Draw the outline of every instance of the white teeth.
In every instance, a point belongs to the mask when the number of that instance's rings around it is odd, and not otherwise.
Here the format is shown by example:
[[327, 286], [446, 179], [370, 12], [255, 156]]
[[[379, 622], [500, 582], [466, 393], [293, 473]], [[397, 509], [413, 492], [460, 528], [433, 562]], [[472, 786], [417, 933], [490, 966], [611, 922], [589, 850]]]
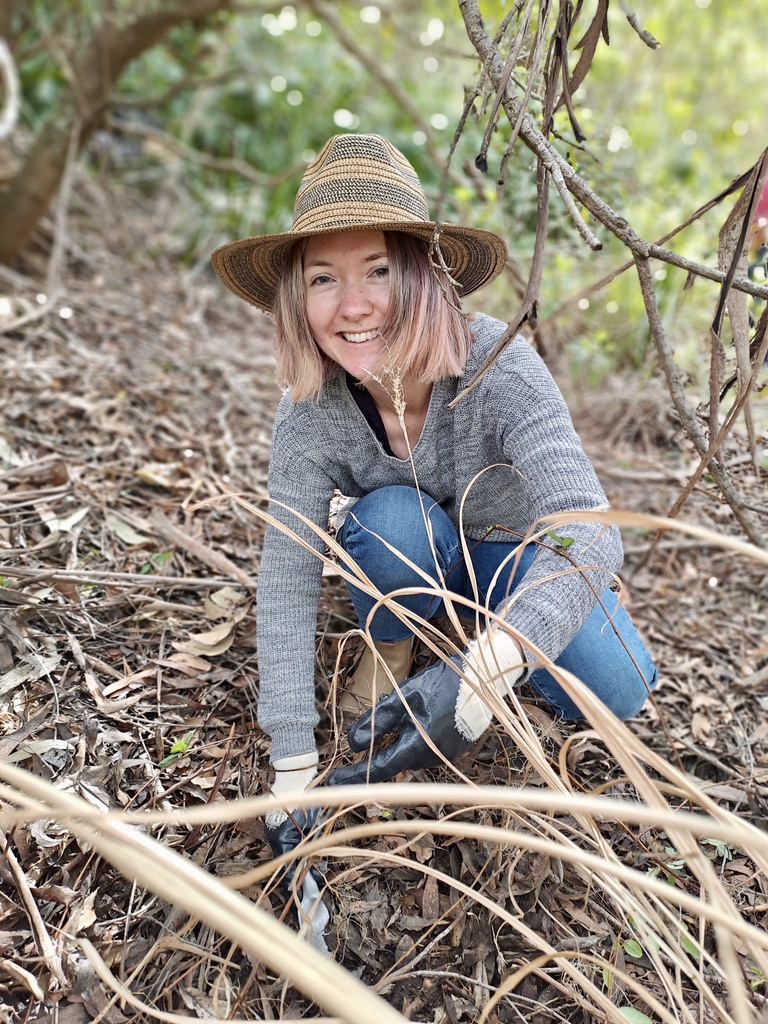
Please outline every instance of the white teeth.
[[342, 332], [342, 335], [345, 341], [356, 344], [366, 342], [374, 339], [379, 334], [375, 330], [362, 333], [346, 333]]

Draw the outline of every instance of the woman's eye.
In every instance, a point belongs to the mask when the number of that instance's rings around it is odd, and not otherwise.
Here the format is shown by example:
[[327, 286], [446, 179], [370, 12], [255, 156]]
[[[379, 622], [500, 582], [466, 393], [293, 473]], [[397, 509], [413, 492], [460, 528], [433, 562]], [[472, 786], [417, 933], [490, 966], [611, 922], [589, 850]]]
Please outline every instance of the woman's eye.
[[381, 266], [374, 269], [373, 274], [376, 277], [384, 278], [388, 276], [389, 272], [388, 266]]
[[321, 285], [326, 283], [331, 280], [330, 275], [318, 275], [311, 279], [311, 285]]

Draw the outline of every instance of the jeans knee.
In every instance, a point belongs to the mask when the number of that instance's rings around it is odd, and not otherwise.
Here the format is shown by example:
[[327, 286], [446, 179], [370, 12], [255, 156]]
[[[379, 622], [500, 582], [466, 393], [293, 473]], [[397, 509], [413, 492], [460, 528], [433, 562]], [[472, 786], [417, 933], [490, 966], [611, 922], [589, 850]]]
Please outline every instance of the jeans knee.
[[[455, 529], [447, 515], [431, 497], [409, 486], [392, 485], [371, 492], [356, 502], [348, 514], [339, 535], [340, 543], [372, 580], [381, 586], [385, 582], [390, 589], [424, 583], [420, 574], [409, 566], [408, 562], [429, 573], [435, 573], [435, 556], [443, 572], [459, 545]], [[425, 518], [429, 523], [429, 530], [425, 524]]]
[[650, 692], [654, 690], [657, 684], [657, 670], [651, 662], [650, 671], [646, 669], [641, 677], [640, 671], [635, 671], [632, 679], [627, 681], [614, 695], [612, 700], [608, 702], [609, 709], [622, 721], [632, 718], [641, 711]]
[[[575, 673], [582, 681], [618, 719], [623, 721], [632, 718], [641, 711], [649, 694], [657, 686], [657, 671], [646, 651], [646, 656], [638, 660], [638, 664], [628, 663], [602, 667], [600, 672], [585, 673], [582, 677]], [[583, 720], [585, 716], [578, 704], [563, 688], [556, 678], [546, 670], [541, 669], [531, 674], [530, 683], [549, 703], [557, 714], [566, 720]]]
[[370, 492], [355, 503], [347, 515], [343, 530], [343, 542], [361, 532], [365, 534], [376, 534], [391, 542], [396, 539], [389, 534], [402, 532], [402, 524], [410, 519], [413, 509], [417, 509], [421, 517], [419, 493], [415, 488], [403, 485], [390, 485]]

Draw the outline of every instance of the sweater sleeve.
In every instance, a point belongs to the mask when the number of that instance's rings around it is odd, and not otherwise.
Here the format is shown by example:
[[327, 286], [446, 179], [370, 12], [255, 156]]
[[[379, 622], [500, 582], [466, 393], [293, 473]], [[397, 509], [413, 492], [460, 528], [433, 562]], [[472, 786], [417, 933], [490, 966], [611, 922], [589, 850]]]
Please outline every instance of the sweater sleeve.
[[302, 429], [303, 411], [284, 398], [278, 411], [273, 436], [269, 473], [270, 515], [296, 536], [290, 536], [275, 526], [267, 526], [257, 588], [257, 644], [260, 682], [258, 708], [259, 723], [272, 740], [271, 761], [315, 750], [314, 730], [317, 723], [314, 680], [316, 624], [323, 564], [318, 556], [325, 543], [296, 513], [325, 530], [333, 485], [324, 472], [313, 462], [307, 449], [308, 433]]
[[[543, 517], [555, 513], [608, 508], [607, 498], [573, 425], [565, 400], [540, 357], [520, 338], [509, 360], [501, 359], [495, 391], [501, 444], [506, 461], [512, 466], [525, 495], [531, 528], [538, 528]], [[505, 601], [495, 610], [549, 657], [555, 661], [587, 619], [598, 597], [609, 585], [624, 561], [619, 529], [604, 524], [574, 521], [557, 528], [557, 535], [574, 541], [563, 551], [557, 550], [557, 540], [543, 535], [532, 564], [508, 607]], [[528, 663], [536, 660], [529, 649], [524, 652]]]

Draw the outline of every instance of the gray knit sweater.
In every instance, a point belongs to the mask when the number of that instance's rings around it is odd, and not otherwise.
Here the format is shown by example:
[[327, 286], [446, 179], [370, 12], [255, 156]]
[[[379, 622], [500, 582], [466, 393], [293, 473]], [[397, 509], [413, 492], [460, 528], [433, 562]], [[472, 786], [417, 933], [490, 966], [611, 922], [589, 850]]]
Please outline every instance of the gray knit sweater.
[[[523, 338], [516, 338], [471, 392], [451, 410], [447, 405], [471, 378], [507, 325], [481, 314], [471, 323], [476, 342], [461, 378], [447, 378], [435, 383], [423, 431], [413, 453], [420, 488], [438, 502], [458, 526], [460, 501], [476, 474], [494, 465], [473, 484], [463, 509], [464, 532], [471, 540], [485, 537], [488, 525], [501, 524], [523, 535], [546, 514], [601, 507], [608, 502], [576, 433], [563, 398], [543, 361]], [[292, 402], [288, 393], [282, 397], [275, 420], [269, 475], [270, 496], [325, 529], [331, 499], [336, 488], [349, 497], [360, 497], [375, 489], [392, 484], [414, 485], [411, 463], [385, 453], [348, 390], [342, 369], [330, 376], [318, 401]], [[322, 564], [314, 554], [272, 526], [265, 535], [258, 587], [259, 722], [272, 739], [272, 760], [315, 750], [314, 642]], [[505, 614], [509, 623], [554, 660], [587, 618], [596, 598], [586, 581], [558, 554], [539, 546], [522, 595]], [[573, 523], [560, 531], [575, 539], [567, 554], [586, 566], [600, 567], [587, 574], [599, 594], [623, 563], [619, 531], [595, 524]], [[324, 543], [293, 515], [272, 502], [269, 511], [319, 551]], [[497, 530], [489, 539], [510, 542], [512, 536]]]

